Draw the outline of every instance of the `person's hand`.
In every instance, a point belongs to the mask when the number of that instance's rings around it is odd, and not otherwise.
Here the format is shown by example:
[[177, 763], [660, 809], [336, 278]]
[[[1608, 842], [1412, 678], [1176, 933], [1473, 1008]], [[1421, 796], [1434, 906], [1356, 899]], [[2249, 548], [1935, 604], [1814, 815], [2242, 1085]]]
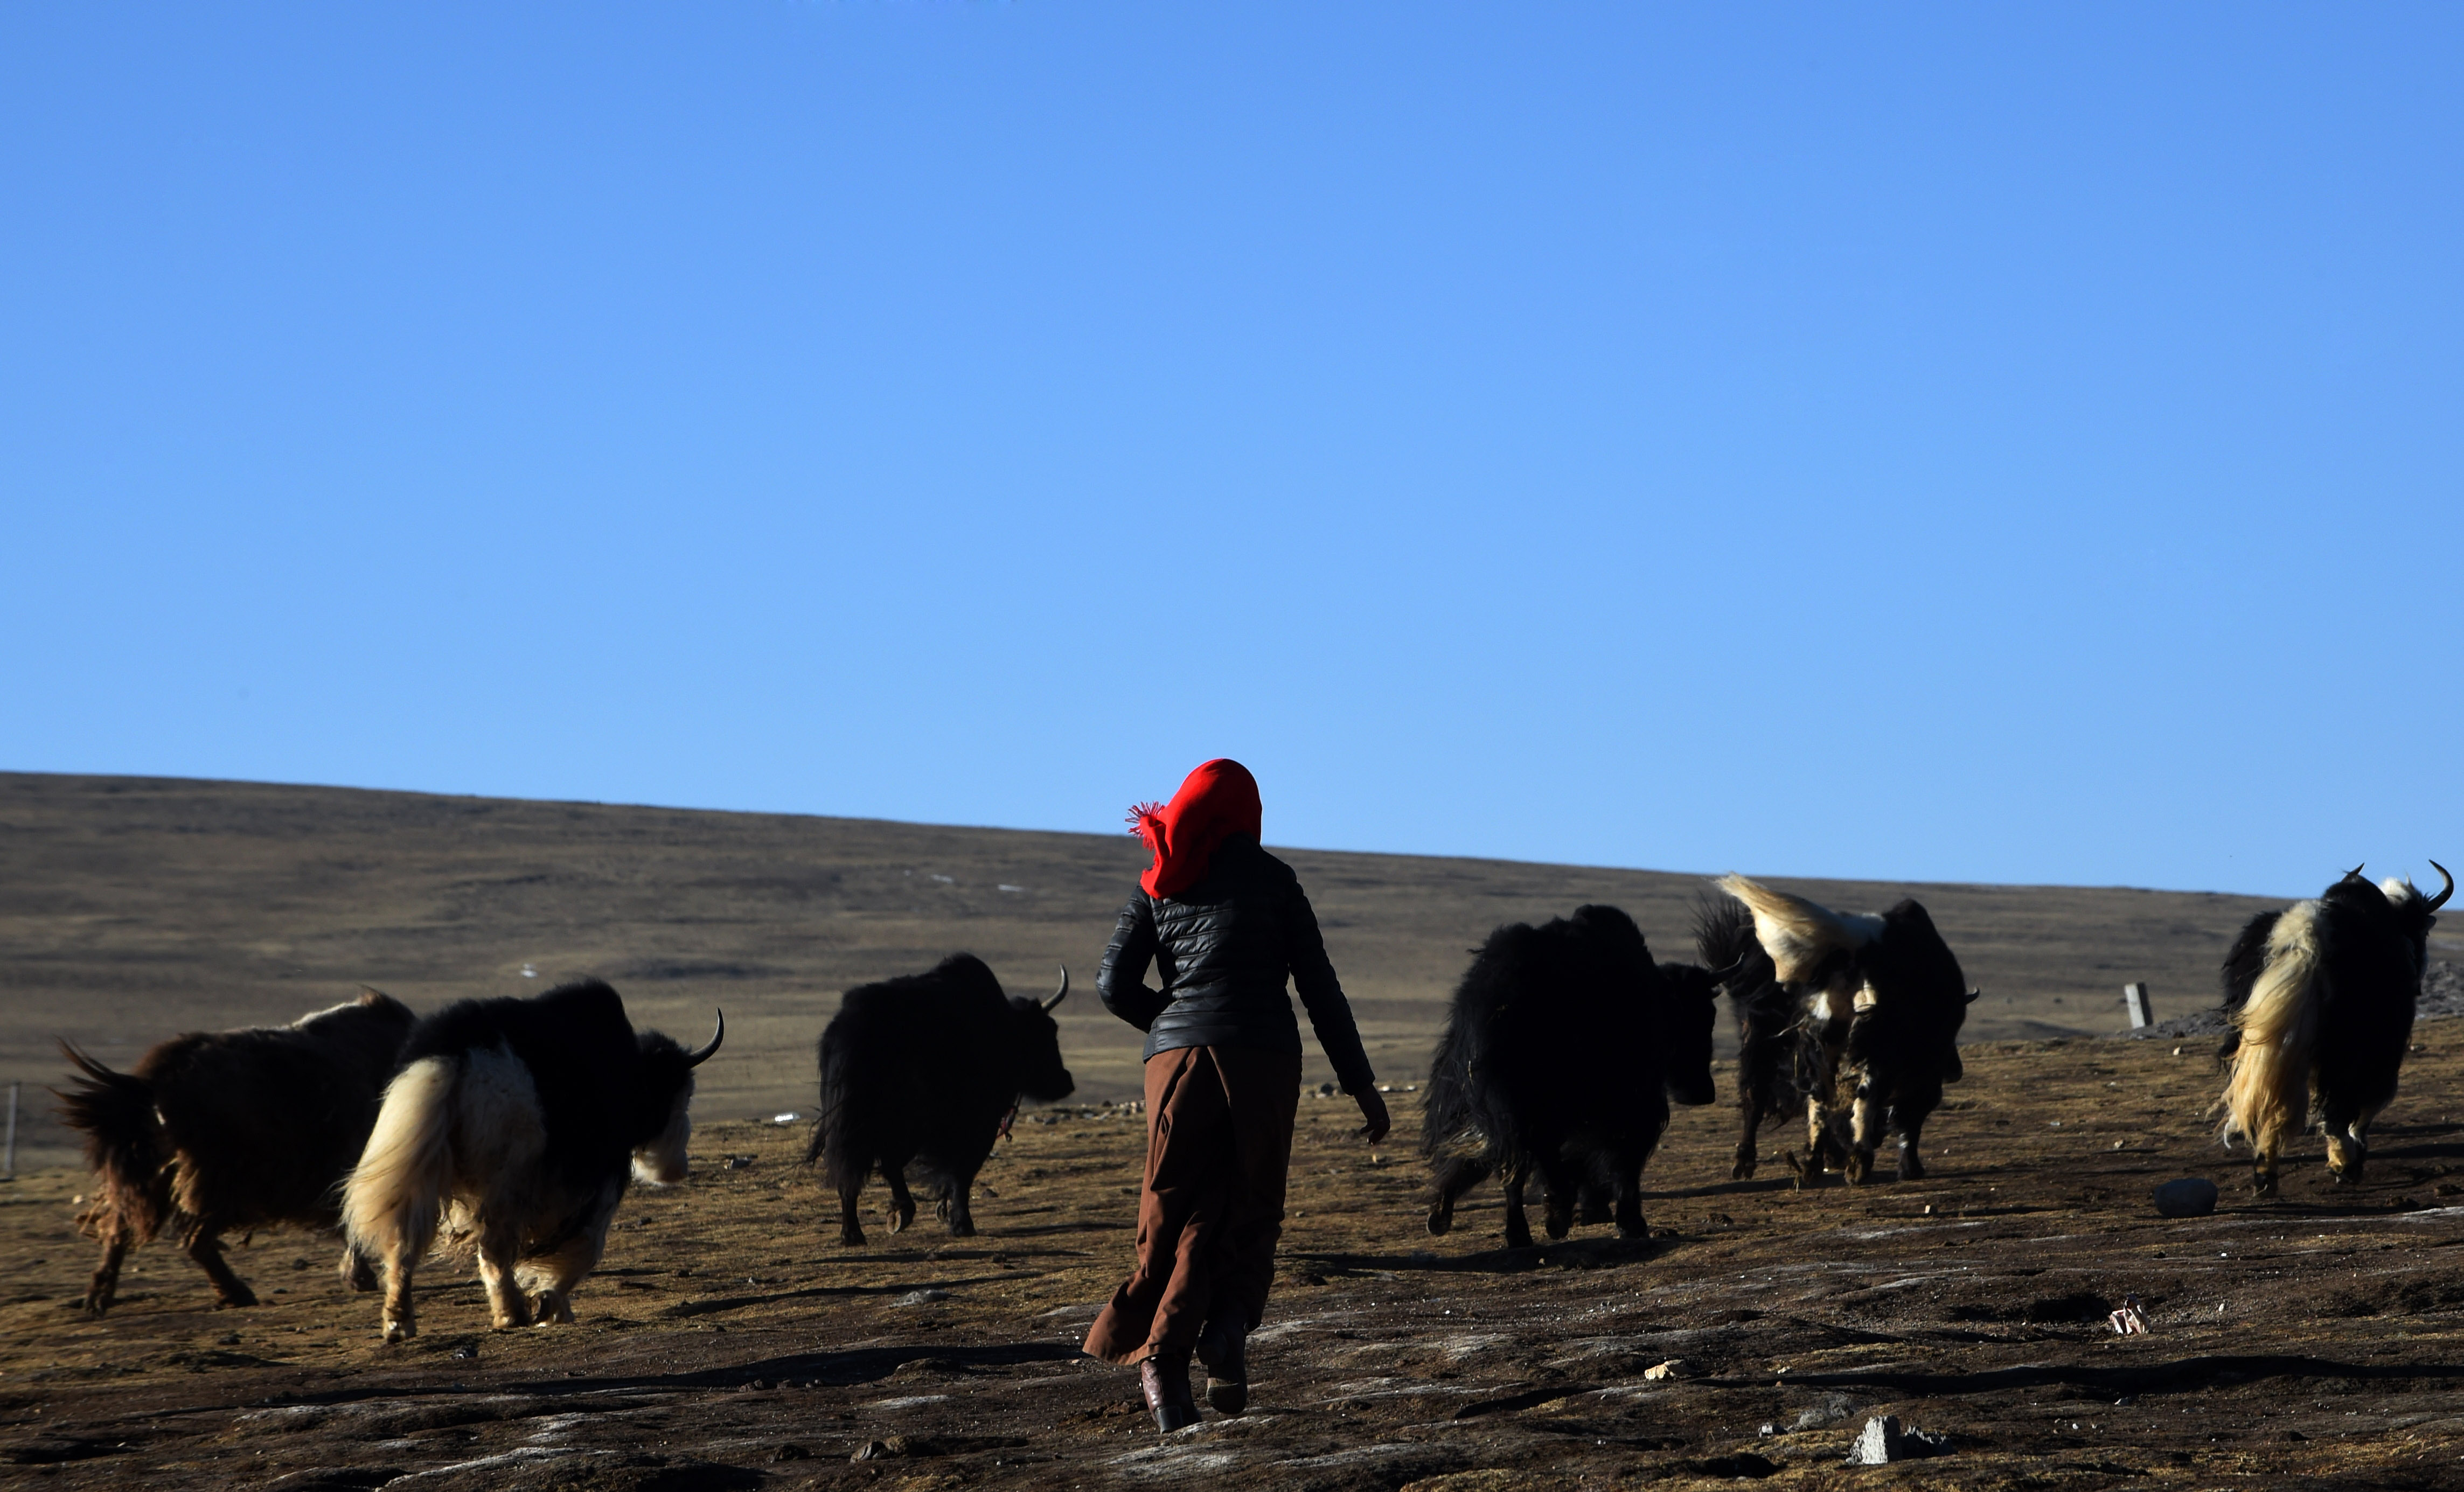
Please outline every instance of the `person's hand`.
[[1366, 1123], [1357, 1133], [1366, 1140], [1374, 1144], [1384, 1139], [1391, 1127], [1391, 1119], [1382, 1097], [1374, 1087], [1366, 1087], [1354, 1096]]

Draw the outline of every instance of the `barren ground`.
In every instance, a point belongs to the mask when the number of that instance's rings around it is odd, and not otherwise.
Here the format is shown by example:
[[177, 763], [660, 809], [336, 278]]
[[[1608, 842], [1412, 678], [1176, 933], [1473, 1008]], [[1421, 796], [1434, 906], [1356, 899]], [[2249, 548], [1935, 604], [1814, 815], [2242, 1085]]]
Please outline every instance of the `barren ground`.
[[[1503, 1252], [1495, 1190], [1474, 1192], [1442, 1240], [1421, 1231], [1412, 1094], [1397, 1095], [1397, 1133], [1375, 1152], [1353, 1138], [1348, 1102], [1304, 1098], [1279, 1292], [1253, 1349], [1253, 1410], [1162, 1440], [1133, 1403], [1133, 1376], [1077, 1357], [1076, 1341], [1129, 1261], [1141, 1121], [1097, 1101], [1030, 1115], [986, 1168], [978, 1239], [953, 1241], [934, 1223], [848, 1251], [826, 1235], [801, 1127], [741, 1118], [768, 1089], [708, 1104], [688, 1185], [634, 1192], [571, 1327], [490, 1333], [476, 1284], [441, 1267], [425, 1276], [422, 1338], [391, 1349], [375, 1340], [376, 1303], [337, 1284], [325, 1239], [266, 1234], [232, 1258], [269, 1304], [217, 1312], [197, 1271], [161, 1243], [135, 1253], [115, 1312], [96, 1323], [72, 1309], [94, 1255], [70, 1221], [83, 1175], [49, 1165], [0, 1188], [0, 1484], [46, 1486], [746, 1488], [1220, 1484], [1474, 1490], [1620, 1481], [1984, 1487], [2464, 1486], [2464, 1021], [2427, 1021], [2363, 1185], [2333, 1187], [2312, 1143], [2295, 1151], [2280, 1201], [2256, 1205], [2201, 1115], [2216, 1087], [2207, 1042], [1985, 1040], [1968, 1049], [1969, 1077], [1927, 1132], [1928, 1180], [1793, 1191], [1775, 1158], [1796, 1136], [1767, 1129], [1763, 1177], [1727, 1181], [1728, 1110], [1682, 1110], [1645, 1177], [1653, 1240], [1626, 1246], [1598, 1227], [1533, 1251]], [[202, 801], [294, 813], [287, 849], [184, 849], [169, 832], [106, 834], [45, 791], [87, 779], [3, 778], [9, 1039], [63, 1017], [189, 1026], [180, 982], [267, 924], [253, 899], [292, 861], [446, 865], [447, 849], [366, 828], [338, 850], [291, 790], [136, 784], [187, 801], [144, 821], [212, 823]], [[286, 894], [296, 936], [249, 998], [295, 1011], [324, 1000], [362, 927], [371, 962], [482, 963], [491, 892], [470, 891], [458, 921], [391, 881], [397, 911], [347, 870], [298, 869]], [[646, 892], [533, 909], [547, 932], [502, 957], [491, 993], [541, 946], [640, 951], [659, 910]], [[1507, 867], [1485, 911], [1481, 867], [1431, 861], [1485, 921], [1550, 911], [1530, 900], [1631, 874]], [[1947, 1456], [1878, 1470], [1838, 1465], [1859, 1423], [1877, 1413], [1952, 1437]], [[1368, 912], [1407, 900], [1364, 885], [1377, 856], [1302, 867], [1319, 899]], [[2154, 1183], [2188, 1174], [2226, 1185], [2217, 1216], [2167, 1221], [2147, 1204]], [[2146, 902], [2148, 924], [2223, 945], [2241, 904], [2222, 897], [2212, 931], [2189, 899]], [[2155, 947], [2045, 914], [2040, 948]], [[148, 1002], [77, 983], [115, 965], [154, 970]], [[515, 839], [536, 862], [561, 805], [511, 804], [491, 812], [539, 817]], [[2116, 1338], [2101, 1317], [2135, 1292], [2153, 1333]], [[2032, 988], [2091, 990], [2109, 972], [2055, 965]], [[1401, 1048], [1427, 1036], [1392, 1015], [1392, 1081], [1418, 1080]], [[1623, 897], [1661, 941], [1676, 895]], [[1110, 922], [1053, 933], [1085, 969]], [[780, 982], [824, 980], [787, 952], [754, 952]], [[785, 951], [784, 918], [743, 915], [739, 936]], [[876, 918], [934, 949], [931, 918], [892, 908]], [[814, 934], [859, 943], [864, 915], [831, 912]], [[479, 845], [468, 879], [497, 887], [515, 873]], [[996, 966], [1022, 983], [1056, 950], [1036, 947]], [[763, 834], [852, 832], [808, 821], [748, 821]], [[1389, 934], [1353, 926], [1350, 960], [1350, 976]], [[441, 975], [407, 995], [423, 1009], [453, 992]], [[624, 857], [607, 850], [595, 889], [627, 883]], [[1991, 996], [1991, 963], [1949, 932]]]

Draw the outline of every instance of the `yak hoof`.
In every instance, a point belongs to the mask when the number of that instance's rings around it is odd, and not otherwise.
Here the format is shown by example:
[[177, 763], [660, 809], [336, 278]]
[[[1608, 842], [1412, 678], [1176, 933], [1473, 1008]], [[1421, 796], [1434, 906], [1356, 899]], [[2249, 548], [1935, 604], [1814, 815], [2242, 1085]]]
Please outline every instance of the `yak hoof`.
[[1795, 1189], [1802, 1190], [1820, 1176], [1818, 1163], [1810, 1163], [1793, 1151], [1785, 1152], [1784, 1158], [1792, 1173]]
[[534, 1326], [542, 1327], [550, 1325], [573, 1325], [574, 1318], [568, 1300], [562, 1295], [553, 1290], [541, 1290], [536, 1298], [534, 1305]]
[[970, 1219], [962, 1218], [951, 1224], [949, 1232], [953, 1238], [971, 1238], [977, 1236], [977, 1230]]
[[1744, 1180], [1752, 1178], [1757, 1168], [1758, 1158], [1754, 1148], [1750, 1146], [1739, 1146], [1731, 1173], [1731, 1180]]
[[218, 1306], [238, 1308], [253, 1307], [260, 1303], [252, 1291], [243, 1285], [230, 1292], [218, 1291]]
[[1433, 1207], [1428, 1213], [1425, 1224], [1427, 1232], [1433, 1236], [1442, 1236], [1450, 1231], [1452, 1223], [1451, 1209]]
[[1520, 1218], [1513, 1218], [1508, 1221], [1506, 1231], [1506, 1244], [1510, 1249], [1527, 1249], [1533, 1246], [1534, 1241], [1527, 1222]]
[[867, 1238], [860, 1226], [848, 1225], [843, 1228], [841, 1241], [844, 1247], [864, 1247], [867, 1243]]
[[408, 1320], [388, 1320], [384, 1323], [383, 1339], [387, 1344], [399, 1343], [416, 1335], [416, 1325]]
[[81, 1313], [90, 1318], [99, 1319], [105, 1315], [111, 1303], [107, 1300], [99, 1301], [89, 1295], [81, 1304], [80, 1308]]
[[1851, 1185], [1862, 1185], [1869, 1177], [1872, 1167], [1872, 1153], [1859, 1146], [1851, 1152], [1843, 1169], [1845, 1179]]
[[1903, 1148], [1900, 1154], [1896, 1173], [1898, 1180], [1910, 1181], [1925, 1179], [1925, 1174], [1921, 1158], [1914, 1150]]

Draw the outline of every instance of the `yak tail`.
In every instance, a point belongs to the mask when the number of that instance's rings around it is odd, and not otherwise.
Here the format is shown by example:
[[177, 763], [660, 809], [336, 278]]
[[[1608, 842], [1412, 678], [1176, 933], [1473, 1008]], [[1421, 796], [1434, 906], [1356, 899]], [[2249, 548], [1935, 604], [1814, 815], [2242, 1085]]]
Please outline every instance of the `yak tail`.
[[2322, 995], [2317, 901], [2303, 901], [2284, 911], [2267, 936], [2264, 966], [2244, 1003], [2230, 1016], [2240, 1039], [2220, 1106], [2225, 1114], [2218, 1132], [2226, 1144], [2244, 1137], [2259, 1154], [2272, 1154], [2286, 1137], [2306, 1128], [2309, 1107], [2309, 1070]]
[[1835, 954], [1852, 951], [1875, 940], [1882, 931], [1880, 917], [1839, 914], [1802, 898], [1768, 888], [1741, 875], [1729, 874], [1716, 881], [1719, 888], [1744, 904], [1752, 913], [1758, 941], [1773, 961], [1777, 978], [1792, 985], [1814, 977], [1820, 966]]
[[114, 1071], [64, 1041], [60, 1050], [77, 1069], [72, 1091], [56, 1092], [61, 1122], [84, 1133], [86, 1162], [99, 1176], [98, 1200], [81, 1219], [108, 1235], [114, 1231], [134, 1240], [150, 1240], [169, 1218], [169, 1196], [163, 1171], [169, 1159], [150, 1084], [143, 1078]]
[[825, 1188], [833, 1192], [863, 1185], [871, 1169], [872, 1156], [865, 1152], [852, 1130], [860, 1106], [856, 1102], [855, 1041], [833, 1042], [826, 1030], [819, 1047], [819, 1102], [816, 1125], [805, 1157], [806, 1164], [821, 1160]]
[[433, 1239], [451, 1179], [451, 1132], [459, 1064], [454, 1059], [430, 1056], [412, 1063], [388, 1084], [376, 1123], [360, 1159], [344, 1182], [342, 1218], [349, 1242], [365, 1258], [413, 1261], [425, 1255]]

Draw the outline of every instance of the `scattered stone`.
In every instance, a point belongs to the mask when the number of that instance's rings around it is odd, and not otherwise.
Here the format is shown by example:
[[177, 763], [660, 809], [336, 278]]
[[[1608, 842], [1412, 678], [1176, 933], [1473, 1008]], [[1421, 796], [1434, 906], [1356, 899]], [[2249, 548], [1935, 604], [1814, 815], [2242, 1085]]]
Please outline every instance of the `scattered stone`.
[[1948, 1436], [1903, 1428], [1896, 1415], [1870, 1417], [1845, 1459], [1848, 1465], [1880, 1465], [1946, 1454], [1950, 1449]]
[[1852, 1411], [1851, 1401], [1844, 1395], [1836, 1393], [1828, 1395], [1802, 1409], [1791, 1427], [1792, 1431], [1798, 1432], [1828, 1427], [1847, 1417]]
[[1664, 1380], [1681, 1379], [1696, 1375], [1696, 1370], [1690, 1362], [1682, 1358], [1671, 1358], [1644, 1371], [1643, 1377], [1648, 1380]]
[[939, 1289], [926, 1288], [913, 1291], [899, 1297], [892, 1303], [899, 1306], [913, 1306], [942, 1302], [950, 1299], [949, 1292]]
[[1319, 1085], [1316, 1090], [1317, 1096], [1322, 1099], [1330, 1099], [1337, 1095], [1337, 1086], [1330, 1081]]
[[781, 1462], [807, 1459], [810, 1456], [809, 1451], [802, 1445], [793, 1443], [784, 1443], [775, 1448], [769, 1459], [774, 1462]]
[[2156, 1207], [2161, 1216], [2169, 1218], [2206, 1217], [2215, 1210], [2219, 1196], [2217, 1185], [2203, 1177], [2185, 1177], [2167, 1182], [2157, 1187], [2153, 1195]]
[[850, 1457], [850, 1460], [861, 1461], [899, 1458], [909, 1454], [908, 1437], [892, 1436], [886, 1439], [869, 1441], [854, 1451]]

